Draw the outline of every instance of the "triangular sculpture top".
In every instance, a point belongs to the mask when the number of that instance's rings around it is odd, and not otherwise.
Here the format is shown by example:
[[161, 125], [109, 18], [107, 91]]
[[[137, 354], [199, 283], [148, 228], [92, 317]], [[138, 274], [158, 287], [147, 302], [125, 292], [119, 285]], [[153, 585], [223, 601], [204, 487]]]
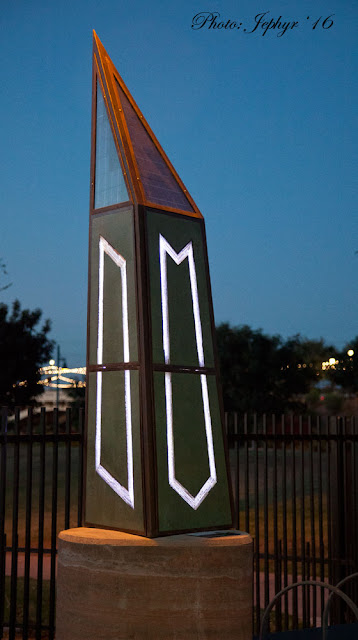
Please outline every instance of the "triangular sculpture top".
[[[97, 36], [94, 31], [94, 53], [98, 82], [103, 89], [108, 118], [112, 125], [112, 132], [116, 141], [123, 167], [123, 173], [128, 183], [128, 190], [134, 202], [148, 206], [180, 213], [191, 216], [201, 218], [201, 214], [137, 106]], [[95, 197], [94, 208], [99, 208]]]

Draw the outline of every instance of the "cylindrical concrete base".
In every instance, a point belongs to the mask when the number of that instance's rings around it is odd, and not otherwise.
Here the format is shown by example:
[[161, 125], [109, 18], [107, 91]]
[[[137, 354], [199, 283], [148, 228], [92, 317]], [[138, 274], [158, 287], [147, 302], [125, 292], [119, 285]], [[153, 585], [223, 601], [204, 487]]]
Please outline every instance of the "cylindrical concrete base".
[[150, 539], [118, 532], [88, 528], [80, 528], [60, 532], [59, 539], [57, 592], [56, 640], [252, 640], [252, 538], [247, 534], [225, 534], [212, 533], [190, 534]]

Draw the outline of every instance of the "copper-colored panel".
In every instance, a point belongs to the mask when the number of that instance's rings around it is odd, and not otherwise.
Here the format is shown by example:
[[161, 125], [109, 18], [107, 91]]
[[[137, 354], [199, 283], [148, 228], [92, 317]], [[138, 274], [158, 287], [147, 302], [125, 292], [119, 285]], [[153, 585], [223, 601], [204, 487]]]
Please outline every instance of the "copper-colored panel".
[[193, 208], [154, 144], [118, 83], [116, 82], [117, 89], [123, 109], [139, 170], [140, 176], [147, 200], [187, 211], [194, 212]]
[[142, 114], [96, 34], [94, 32], [94, 54], [98, 64], [100, 75], [104, 85], [104, 96], [114, 126], [116, 139], [125, 167], [124, 174], [137, 204], [144, 204], [183, 214], [190, 217], [203, 218], [199, 210]]

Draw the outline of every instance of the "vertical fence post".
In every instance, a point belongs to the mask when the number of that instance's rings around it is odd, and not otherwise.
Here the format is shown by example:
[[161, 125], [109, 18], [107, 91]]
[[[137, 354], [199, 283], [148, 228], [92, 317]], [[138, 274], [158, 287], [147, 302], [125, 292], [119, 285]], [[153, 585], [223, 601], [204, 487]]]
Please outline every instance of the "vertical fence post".
[[[315, 536], [316, 534], [315, 519], [316, 514], [314, 498], [314, 471], [315, 467], [314, 462], [314, 456], [317, 457], [317, 453], [314, 449], [314, 442], [316, 442], [313, 434], [311, 417], [309, 417], [308, 424], [309, 446], [309, 464], [310, 486], [309, 485], [310, 493], [310, 513], [311, 535], [311, 544], [307, 543], [309, 551], [308, 554], [311, 570], [312, 580], [316, 581], [316, 547]], [[312, 591], [312, 622], [313, 626], [316, 626], [317, 599], [316, 587]]]
[[244, 425], [245, 447], [245, 531], [249, 533], [250, 527], [250, 473], [248, 437], [248, 416], [246, 412], [244, 415]]
[[[304, 439], [302, 416], [299, 416], [299, 437], [301, 438], [300, 455], [301, 459], [300, 480], [301, 480], [300, 487], [300, 498], [301, 506], [300, 510], [301, 530], [301, 580], [306, 581], [306, 560], [305, 555], [306, 551], [305, 528], [305, 518], [306, 514], [305, 509], [305, 469], [304, 448], [305, 444]], [[302, 616], [304, 629], [307, 626], [306, 595], [307, 590], [306, 585], [302, 587]]]
[[6, 555], [5, 513], [6, 493], [6, 462], [7, 444], [6, 440], [7, 432], [7, 420], [8, 418], [7, 407], [3, 407], [1, 414], [0, 437], [0, 636], [2, 639], [3, 633], [4, 616], [5, 594], [5, 577]]
[[78, 457], [79, 455], [78, 462], [78, 506], [77, 525], [79, 528], [82, 524], [83, 504], [83, 488], [84, 484], [83, 479], [83, 469], [84, 447], [84, 412], [81, 407], [79, 410], [79, 429], [80, 439]]
[[267, 419], [265, 413], [263, 416], [263, 426], [264, 448], [264, 468], [263, 472], [264, 480], [264, 595], [265, 609], [270, 602], [269, 583], [269, 529], [268, 506], [268, 442]]
[[[273, 503], [273, 526], [274, 548], [274, 574], [275, 594], [280, 590], [280, 585], [279, 572], [281, 572], [281, 567], [279, 555], [278, 528], [278, 499], [277, 454], [277, 445], [278, 437], [276, 425], [276, 419], [275, 415], [272, 415], [272, 425], [273, 447], [273, 454], [274, 458], [273, 463], [273, 477], [272, 481]], [[277, 603], [275, 616], [276, 624], [276, 630], [281, 631], [281, 600]]]
[[16, 626], [17, 600], [18, 560], [18, 518], [19, 496], [19, 408], [15, 408], [14, 434], [15, 438], [14, 446], [13, 473], [13, 489], [12, 518], [12, 542], [11, 565], [11, 584], [10, 607], [9, 632], [9, 640], [15, 640]]
[[332, 451], [331, 428], [331, 422], [329, 417], [327, 416], [326, 422], [327, 432], [327, 449], [326, 453], [327, 461], [327, 494], [326, 498], [327, 508], [327, 521], [328, 543], [328, 580], [330, 584], [333, 584], [334, 579], [333, 575], [332, 550], [333, 552], [331, 538], [332, 540], [332, 499], [331, 492], [332, 494], [332, 489], [330, 481], [332, 470], [331, 455]]
[[[331, 521], [330, 525], [331, 539], [332, 577], [332, 584], [337, 584], [345, 577], [347, 568], [344, 564], [344, 560], [347, 556], [346, 521], [347, 516], [346, 512], [347, 500], [345, 480], [344, 439], [344, 426], [342, 418], [336, 418], [334, 422], [333, 434], [335, 438], [334, 447], [334, 455], [332, 461], [332, 476], [336, 481], [332, 483], [331, 494]], [[331, 608], [331, 620], [333, 624], [344, 623], [344, 606], [341, 599], [333, 598]]]
[[[281, 480], [282, 482], [282, 519], [283, 541], [283, 557], [284, 587], [288, 586], [288, 557], [287, 512], [287, 449], [285, 416], [281, 415], [281, 428], [283, 436], [283, 449], [282, 472]], [[286, 630], [289, 626], [288, 599], [288, 594], [285, 592], [284, 599], [284, 624]]]
[[43, 563], [44, 541], [44, 514], [45, 492], [45, 483], [46, 441], [46, 411], [44, 407], [41, 408], [40, 425], [40, 439], [39, 494], [38, 519], [38, 557], [37, 580], [36, 622], [36, 640], [41, 640], [42, 618], [43, 583]]
[[30, 437], [27, 443], [26, 470], [26, 497], [25, 550], [24, 586], [23, 601], [23, 639], [26, 640], [28, 636], [29, 608], [30, 584], [30, 568], [31, 546], [31, 524], [32, 490], [32, 442], [33, 420], [33, 413], [32, 408], [28, 408], [27, 431], [27, 435]]
[[[291, 494], [292, 516], [292, 551], [291, 555], [292, 559], [292, 579], [293, 583], [297, 582], [298, 577], [297, 574], [297, 531], [296, 494], [296, 443], [294, 425], [294, 416], [291, 415], [290, 420], [292, 443], [292, 448], [291, 450], [292, 454], [291, 477]], [[295, 589], [293, 593], [293, 629], [297, 628], [298, 624], [298, 602], [297, 589]]]
[[[358, 511], [356, 503], [358, 494], [356, 480], [356, 467], [354, 430], [355, 424], [355, 420], [352, 416], [351, 418], [343, 418], [343, 427], [344, 453], [345, 473], [344, 477], [345, 485], [345, 499], [344, 503], [345, 511], [345, 543], [347, 558], [347, 564], [345, 568], [345, 576], [358, 572], [358, 564], [357, 549], [358, 545], [357, 512]], [[347, 588], [348, 594], [354, 602], [357, 598], [357, 581], [348, 582]]]
[[[319, 495], [318, 493], [319, 502], [318, 506], [319, 516], [319, 551], [320, 573], [320, 581], [325, 583], [325, 564], [324, 560], [325, 556], [324, 548], [323, 525], [323, 460], [322, 462], [323, 454], [323, 450], [322, 443], [323, 439], [322, 426], [322, 421], [320, 417], [317, 417], [317, 422], [319, 441], [318, 478], [318, 487]], [[321, 587], [320, 600], [320, 616], [322, 619], [324, 608], [324, 589]], [[328, 454], [328, 444], [327, 443], [326, 452], [326, 457]]]
[[71, 431], [71, 421], [72, 413], [71, 408], [67, 408], [66, 413], [66, 429], [65, 458], [65, 509], [64, 528], [69, 530], [70, 526], [71, 488], [71, 457], [72, 443], [70, 439]]
[[255, 520], [255, 560], [256, 562], [255, 567], [256, 571], [255, 580], [256, 592], [255, 590], [256, 598], [256, 628], [258, 634], [260, 627], [260, 607], [261, 603], [260, 592], [260, 542], [259, 519], [259, 507], [260, 503], [259, 498], [259, 457], [258, 452], [259, 444], [257, 422], [257, 415], [254, 413], [253, 420], [255, 439], [255, 458], [254, 473], [255, 477], [254, 488], [254, 498]]
[[[306, 594], [305, 609], [306, 607], [306, 627], [311, 627], [311, 588], [308, 584]], [[307, 540], [305, 553], [306, 563], [306, 580], [309, 582], [311, 574], [311, 555], [310, 542]]]
[[58, 484], [58, 445], [59, 423], [59, 410], [54, 408], [53, 419], [53, 430], [54, 436], [52, 462], [52, 496], [51, 539], [51, 561], [50, 584], [50, 596], [49, 619], [49, 639], [54, 640], [55, 620], [55, 589], [56, 569], [57, 539], [57, 506]]
[[[354, 572], [358, 572], [358, 507], [357, 503], [358, 489], [358, 446], [357, 421], [355, 416], [352, 419], [352, 494], [354, 502], [353, 507], [353, 512], [354, 534], [352, 542], [353, 552], [352, 550], [353, 560]], [[353, 585], [352, 594], [352, 598], [356, 603], [358, 600], [358, 581], [356, 580]]]
[[[238, 416], [236, 411], [234, 414], [233, 437], [234, 445], [234, 453], [236, 450], [236, 465], [235, 490], [234, 494], [235, 500], [235, 525], [238, 530], [240, 530], [240, 466], [240, 452], [239, 433]], [[229, 439], [229, 414], [225, 412], [226, 434]]]

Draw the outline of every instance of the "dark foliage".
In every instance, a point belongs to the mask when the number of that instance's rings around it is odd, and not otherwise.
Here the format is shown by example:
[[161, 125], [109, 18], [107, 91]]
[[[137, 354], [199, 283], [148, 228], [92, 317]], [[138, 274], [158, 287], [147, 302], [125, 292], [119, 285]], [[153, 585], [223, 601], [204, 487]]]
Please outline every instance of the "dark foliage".
[[[6, 266], [2, 259], [0, 257], [0, 273], [1, 279], [4, 275], [6, 277], [8, 276], [8, 272], [7, 271]], [[11, 286], [12, 286], [12, 283], [3, 284], [1, 283], [0, 287], [0, 291], [3, 291], [7, 289]]]
[[[329, 370], [328, 376], [333, 383], [340, 386], [344, 390], [353, 394], [358, 392], [358, 336], [356, 336], [350, 343], [346, 345], [342, 351], [337, 354], [338, 363], [336, 363], [335, 367]], [[350, 349], [354, 352], [352, 356], [347, 355]]]
[[85, 403], [86, 389], [87, 388], [76, 385], [76, 386], [72, 388], [67, 391], [68, 396], [71, 398], [70, 406], [74, 408], [85, 408]]
[[217, 340], [220, 364], [224, 404], [225, 411], [237, 411], [279, 412], [291, 410], [306, 410], [302, 398], [319, 379], [321, 372], [321, 363], [335, 350], [320, 340], [316, 341], [304, 339], [299, 334], [284, 341], [279, 335], [271, 336], [266, 335], [260, 330], [252, 330], [248, 325], [233, 327], [226, 323], [217, 326]]
[[[32, 311], [25, 309], [21, 309], [20, 303], [17, 299], [13, 304], [11, 314], [7, 305], [0, 303], [0, 347], [1, 357], [0, 380], [0, 404], [9, 406], [34, 404], [34, 398], [43, 391], [42, 385], [37, 384], [40, 379], [38, 371], [39, 367], [50, 358], [54, 343], [47, 337], [50, 330], [50, 321], [46, 320], [40, 328], [37, 326], [41, 320], [42, 312], [39, 308]], [[26, 384], [18, 385], [25, 380]]]

